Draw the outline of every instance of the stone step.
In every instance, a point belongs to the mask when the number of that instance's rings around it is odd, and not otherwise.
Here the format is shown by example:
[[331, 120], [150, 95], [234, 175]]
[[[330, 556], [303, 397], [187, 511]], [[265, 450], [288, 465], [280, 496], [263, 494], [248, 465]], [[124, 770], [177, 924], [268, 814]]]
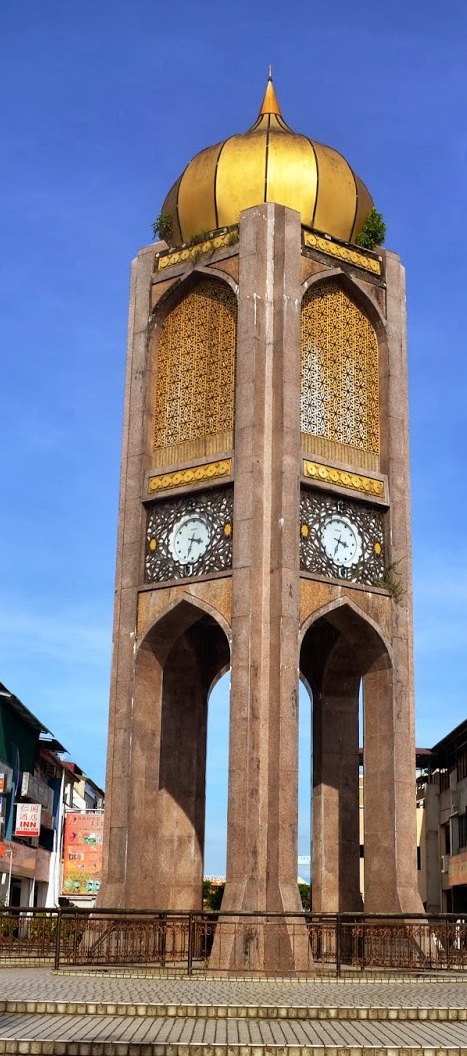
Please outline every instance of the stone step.
[[39, 1015], [104, 1016], [188, 1019], [302, 1020], [313, 1021], [317, 1020], [362, 1021], [376, 1022], [395, 1021], [452, 1022], [467, 1022], [467, 1007], [425, 1007], [385, 1006], [305, 1005], [301, 1006], [283, 1005], [261, 1005], [161, 1003], [90, 1002], [54, 1000], [0, 1000], [0, 1013]]
[[88, 1015], [83, 1016], [4, 1013], [0, 1017], [0, 1053], [15, 1053], [33, 1056], [156, 1056], [308, 1056], [403, 1056], [467, 1056], [467, 1024], [463, 1023], [342, 1021], [338, 1020], [317, 1021], [264, 1019], [213, 1019]]

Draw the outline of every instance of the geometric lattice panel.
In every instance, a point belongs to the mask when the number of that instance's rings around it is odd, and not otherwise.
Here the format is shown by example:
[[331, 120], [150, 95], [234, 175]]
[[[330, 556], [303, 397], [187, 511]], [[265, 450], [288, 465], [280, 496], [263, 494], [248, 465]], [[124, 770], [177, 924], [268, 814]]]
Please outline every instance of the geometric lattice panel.
[[200, 281], [167, 315], [162, 325], [158, 343], [154, 435], [154, 447], [162, 448], [176, 445], [233, 429], [237, 301], [230, 285], [215, 279], [207, 278]]
[[308, 291], [303, 300], [301, 316], [301, 432], [378, 455], [380, 445], [378, 345], [375, 331], [367, 317], [336, 283], [324, 287], [314, 287]]
[[200, 575], [232, 568], [232, 541], [233, 487], [186, 495], [179, 498], [155, 503], [148, 508], [146, 543], [145, 576], [147, 582], [163, 581]]
[[367, 504], [346, 500], [311, 489], [302, 489], [300, 501], [300, 566], [302, 570], [326, 576], [336, 577], [367, 585], [383, 585], [385, 574], [384, 545], [384, 512]]

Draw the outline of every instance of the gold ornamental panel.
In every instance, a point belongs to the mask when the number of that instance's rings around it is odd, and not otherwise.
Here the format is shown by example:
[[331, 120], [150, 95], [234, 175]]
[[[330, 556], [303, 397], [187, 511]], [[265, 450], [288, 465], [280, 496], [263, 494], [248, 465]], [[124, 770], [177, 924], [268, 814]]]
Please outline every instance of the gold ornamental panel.
[[232, 471], [232, 459], [230, 458], [214, 462], [187, 468], [172, 472], [150, 476], [148, 482], [148, 493], [151, 494], [172, 489], [178, 487], [204, 482], [226, 476], [230, 476]]
[[179, 249], [166, 251], [156, 255], [155, 264], [155, 271], [161, 271], [167, 268], [186, 263], [191, 260], [195, 261], [205, 254], [212, 253], [218, 249], [225, 248], [234, 245], [238, 239], [238, 226], [236, 225], [218, 235], [214, 235], [198, 240], [190, 245], [186, 245]]
[[378, 346], [376, 334], [369, 320], [338, 284], [311, 288], [304, 297], [301, 318], [301, 433], [321, 438], [356, 452], [358, 465], [358, 451], [378, 456], [380, 447]]
[[343, 470], [312, 461], [307, 460], [303, 460], [303, 472], [305, 477], [326, 483], [330, 483], [343, 487], [359, 491], [365, 494], [384, 498], [385, 490], [383, 481], [379, 479], [369, 477], [349, 471]]
[[179, 461], [177, 455], [183, 448], [187, 453], [191, 446], [194, 458], [201, 441], [217, 436], [222, 440], [233, 431], [237, 303], [234, 293], [226, 283], [210, 278], [199, 282], [168, 315], [163, 323], [158, 346], [154, 436], [154, 449], [166, 452], [165, 464]]
[[304, 245], [319, 250], [327, 254], [338, 258], [365, 270], [369, 271], [376, 275], [382, 275], [382, 267], [381, 260], [372, 256], [366, 254], [362, 251], [352, 246], [343, 245], [330, 239], [312, 232], [304, 230]]

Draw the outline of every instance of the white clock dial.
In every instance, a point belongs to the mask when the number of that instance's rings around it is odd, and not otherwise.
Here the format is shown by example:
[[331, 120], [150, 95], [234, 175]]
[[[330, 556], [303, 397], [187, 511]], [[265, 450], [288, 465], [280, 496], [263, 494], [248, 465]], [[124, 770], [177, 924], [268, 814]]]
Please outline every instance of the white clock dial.
[[183, 517], [174, 527], [169, 544], [173, 558], [182, 565], [194, 564], [205, 554], [211, 539], [211, 529], [208, 521], [196, 514], [191, 514]]
[[327, 556], [335, 565], [341, 568], [350, 568], [358, 562], [362, 554], [362, 542], [361, 537], [357, 529], [350, 519], [342, 515], [336, 515], [330, 517], [325, 523], [321, 532], [321, 541]]

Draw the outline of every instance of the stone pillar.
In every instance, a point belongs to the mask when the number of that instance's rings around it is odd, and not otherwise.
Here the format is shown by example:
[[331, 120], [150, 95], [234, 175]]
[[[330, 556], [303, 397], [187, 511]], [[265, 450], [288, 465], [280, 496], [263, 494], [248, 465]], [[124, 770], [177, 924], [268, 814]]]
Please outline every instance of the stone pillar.
[[[247, 211], [241, 218], [235, 445], [235, 477], [231, 701], [227, 869], [223, 910], [301, 911], [297, 880], [298, 750], [299, 539], [298, 534], [300, 444], [299, 423], [300, 215], [277, 205], [266, 204]], [[223, 942], [222, 965], [229, 968], [256, 967], [260, 970], [292, 971], [306, 962], [308, 951], [285, 925], [280, 940], [268, 948], [268, 932], [251, 923], [246, 945]]]
[[388, 478], [391, 503], [390, 516], [390, 576], [393, 588], [392, 617], [392, 670], [387, 664], [375, 665], [364, 679], [365, 736], [364, 772], [365, 864], [365, 909], [369, 912], [417, 912], [422, 910], [416, 877], [416, 817], [413, 648], [408, 404], [406, 335], [405, 278], [398, 256], [386, 252], [387, 296], [387, 414], [384, 420], [388, 455]]
[[143, 475], [146, 444], [145, 421], [145, 391], [147, 328], [150, 305], [151, 277], [156, 246], [149, 246], [142, 251], [133, 263], [130, 296], [121, 477], [114, 619], [112, 669], [109, 712], [109, 728], [106, 781], [106, 803], [103, 854], [103, 880], [98, 900], [99, 905], [118, 908], [126, 907], [126, 875], [128, 855], [128, 836], [132, 821], [130, 811], [133, 778], [132, 767], [132, 712], [134, 673], [134, 653], [137, 611], [137, 591], [141, 574], [141, 538], [144, 533], [144, 511], [141, 501], [141, 482]]
[[313, 694], [313, 909], [317, 912], [360, 911], [362, 907], [359, 879], [359, 749], [358, 740], [359, 678], [340, 671], [340, 677], [329, 693], [324, 689]]
[[207, 695], [202, 668], [187, 632], [175, 644], [157, 678], [157, 662], [148, 658], [149, 648], [143, 646], [138, 657], [135, 684], [133, 727], [133, 782], [130, 800], [131, 828], [128, 835], [128, 857], [126, 906], [136, 908], [143, 906], [164, 909], [202, 909], [206, 754]]

